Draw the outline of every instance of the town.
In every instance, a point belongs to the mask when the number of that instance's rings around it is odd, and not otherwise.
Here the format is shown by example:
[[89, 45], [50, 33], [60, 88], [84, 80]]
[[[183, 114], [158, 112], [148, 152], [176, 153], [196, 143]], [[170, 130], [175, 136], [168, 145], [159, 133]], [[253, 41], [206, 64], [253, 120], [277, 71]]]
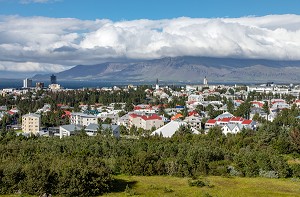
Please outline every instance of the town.
[[235, 134], [244, 129], [256, 130], [261, 124], [269, 121], [272, 122], [280, 111], [300, 106], [300, 86], [291, 84], [287, 85], [278, 85], [271, 83], [253, 86], [239, 85], [210, 85], [206, 76], [201, 85], [172, 86], [160, 86], [158, 78], [155, 85], [151, 85], [118, 87], [88, 88], [74, 90], [62, 88], [57, 82], [56, 75], [51, 75], [49, 87], [45, 88], [43, 82], [37, 82], [34, 88], [31, 79], [25, 79], [21, 89], [9, 88], [0, 90], [1, 96], [0, 117], [2, 122], [1, 127], [2, 132], [15, 132], [19, 135], [54, 136], [62, 138], [82, 132], [89, 136], [94, 136], [100, 133], [109, 133], [117, 138], [123, 137], [127, 138], [134, 137], [157, 135], [165, 137], [171, 137], [182, 127], [188, 127], [193, 134], [206, 134], [211, 128], [219, 127], [223, 134]]

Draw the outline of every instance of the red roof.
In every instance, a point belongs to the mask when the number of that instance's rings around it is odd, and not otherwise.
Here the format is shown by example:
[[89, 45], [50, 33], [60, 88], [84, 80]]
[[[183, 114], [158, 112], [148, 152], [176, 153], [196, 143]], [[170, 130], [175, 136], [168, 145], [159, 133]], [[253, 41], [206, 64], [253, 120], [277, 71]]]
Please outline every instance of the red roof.
[[245, 120], [241, 117], [232, 117], [230, 121], [242, 121]]
[[229, 117], [227, 118], [223, 118], [217, 121], [222, 122], [228, 122], [232, 119]]
[[191, 113], [190, 111], [188, 115], [191, 116], [196, 115], [200, 115], [195, 111], [191, 111]]
[[63, 119], [65, 116], [70, 117], [71, 116], [71, 112], [66, 110], [63, 112], [66, 113], [61, 116]]
[[162, 120], [162, 118], [156, 114], [154, 114], [150, 116], [142, 115], [143, 116], [135, 114], [131, 114], [129, 115], [133, 118], [135, 118], [139, 117], [146, 121], [149, 120]]
[[248, 125], [252, 123], [252, 120], [245, 120], [241, 123], [244, 125]]
[[209, 119], [206, 123], [207, 124], [215, 124], [216, 122], [217, 121], [213, 119]]
[[171, 117], [171, 120], [175, 120], [179, 118], [183, 117], [183, 115], [178, 113], [178, 114], [175, 115]]
[[134, 110], [138, 110], [143, 109], [139, 106], [134, 106]]
[[262, 102], [256, 101], [254, 101], [250, 102], [254, 105], [258, 105], [258, 107], [262, 108], [264, 104]]
[[145, 115], [141, 116], [142, 119], [146, 121], [149, 120], [162, 120], [162, 118], [156, 114], [151, 115], [153, 116], [147, 116]]
[[14, 112], [9, 110], [8, 113], [8, 114], [13, 115], [16, 113]]
[[235, 100], [235, 102], [243, 103], [245, 101], [239, 100]]
[[130, 114], [129, 116], [133, 118], [135, 118], [139, 116], [136, 114]]

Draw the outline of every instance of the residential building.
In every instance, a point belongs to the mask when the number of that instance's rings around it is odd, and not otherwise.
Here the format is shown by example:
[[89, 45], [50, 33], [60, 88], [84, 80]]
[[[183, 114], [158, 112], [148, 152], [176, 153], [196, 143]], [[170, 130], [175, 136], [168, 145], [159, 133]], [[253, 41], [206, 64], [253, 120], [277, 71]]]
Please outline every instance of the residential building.
[[122, 110], [115, 110], [111, 111], [98, 113], [97, 117], [99, 118], [103, 121], [104, 121], [108, 118], [112, 120], [112, 123], [116, 124], [118, 121], [119, 117], [118, 113]]
[[80, 131], [83, 127], [79, 125], [71, 124], [67, 125], [63, 125], [59, 127], [59, 131], [60, 137], [61, 138], [68, 136], [74, 135], [76, 131]]
[[95, 136], [99, 130], [99, 129], [103, 131], [105, 134], [105, 130], [110, 130], [112, 136], [116, 137], [117, 138], [121, 137], [120, 136], [120, 127], [119, 125], [111, 124], [113, 125], [107, 124], [102, 124], [100, 129], [99, 127], [99, 124], [93, 124], [93, 123], [89, 125], [85, 128], [86, 133], [90, 136]]
[[[172, 121], [158, 129], [151, 133], [153, 134], [150, 135], [162, 135], [164, 137], [172, 137], [175, 133], [180, 127], [181, 126], [187, 126], [187, 124], [186, 122], [175, 120], [177, 121]], [[191, 129], [194, 134], [199, 134], [199, 133], [196, 129], [192, 128]]]
[[241, 117], [229, 117], [229, 115], [227, 114], [223, 114], [223, 116], [221, 115], [219, 116], [223, 118], [220, 118], [210, 119], [206, 122], [205, 127], [206, 131], [207, 130], [212, 127], [216, 126], [220, 126], [221, 127], [224, 134], [230, 133], [234, 133], [234, 134], [240, 131], [241, 131], [242, 128], [253, 129], [253, 130], [256, 129], [256, 122], [252, 120], [245, 119]]
[[[87, 127], [84, 127], [80, 125], [68, 124], [70, 125], [63, 125], [59, 127], [60, 138], [66, 137], [68, 136], [75, 135], [76, 131], [84, 130], [88, 136], [96, 136], [100, 128], [99, 129], [99, 124], [90, 123]], [[120, 137], [120, 129], [119, 125], [102, 124], [101, 126], [102, 131], [105, 131], [106, 129], [111, 130], [111, 135], [118, 138]]]
[[203, 102], [204, 100], [203, 96], [201, 95], [191, 94], [193, 95], [189, 95], [188, 98], [188, 102]]
[[70, 123], [74, 125], [87, 126], [92, 123], [97, 124], [98, 124], [98, 121], [97, 116], [88, 114], [80, 113], [72, 113], [70, 117]]
[[35, 134], [39, 133], [41, 125], [41, 116], [37, 114], [32, 114], [30, 113], [23, 116], [22, 117], [22, 131], [26, 133], [30, 133]]
[[198, 116], [197, 116], [192, 115], [187, 117], [184, 119], [184, 123], [185, 122], [193, 128], [199, 130], [201, 130], [201, 122], [202, 118]]
[[133, 126], [133, 125], [137, 127], [138, 128], [142, 128], [145, 130], [150, 130], [154, 127], [155, 128], [159, 128], [164, 125], [164, 122], [161, 117], [156, 114], [154, 114], [150, 116], [144, 115], [130, 114], [129, 117], [129, 127]]

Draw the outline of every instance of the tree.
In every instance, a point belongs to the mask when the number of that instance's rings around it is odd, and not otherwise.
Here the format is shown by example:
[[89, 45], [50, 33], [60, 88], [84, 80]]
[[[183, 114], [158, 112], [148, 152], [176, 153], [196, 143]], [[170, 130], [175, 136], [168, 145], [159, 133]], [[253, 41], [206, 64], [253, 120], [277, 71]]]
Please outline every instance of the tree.
[[227, 111], [232, 114], [233, 114], [234, 110], [234, 105], [232, 99], [229, 99], [226, 104], [227, 104]]
[[102, 122], [105, 124], [111, 124], [112, 123], [112, 119], [111, 118], [107, 118]]
[[268, 121], [268, 117], [270, 112], [269, 105], [267, 101], [265, 101], [263, 107], [262, 108], [265, 113], [267, 113], [267, 119]]

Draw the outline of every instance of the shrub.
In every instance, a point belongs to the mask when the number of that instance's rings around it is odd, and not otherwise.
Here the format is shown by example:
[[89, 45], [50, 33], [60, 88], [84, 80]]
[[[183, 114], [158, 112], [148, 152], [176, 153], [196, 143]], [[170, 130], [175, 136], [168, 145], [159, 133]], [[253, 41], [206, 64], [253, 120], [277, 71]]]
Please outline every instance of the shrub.
[[209, 181], [205, 180], [195, 179], [197, 180], [190, 179], [189, 178], [188, 183], [190, 187], [195, 187], [193, 186], [199, 187], [210, 186]]
[[294, 164], [290, 166], [292, 171], [292, 176], [295, 177], [300, 178], [300, 164]]

